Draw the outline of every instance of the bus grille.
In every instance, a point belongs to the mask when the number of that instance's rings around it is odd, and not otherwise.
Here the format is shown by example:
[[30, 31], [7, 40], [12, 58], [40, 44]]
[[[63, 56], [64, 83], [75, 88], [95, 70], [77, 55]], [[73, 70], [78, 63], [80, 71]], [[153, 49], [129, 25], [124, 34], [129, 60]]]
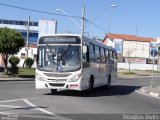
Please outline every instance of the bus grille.
[[71, 75], [70, 73], [68, 74], [54, 74], [48, 73], [44, 73], [44, 75], [46, 75], [48, 77], [67, 77]]
[[52, 81], [59, 82], [66, 82], [68, 80], [66, 79], [48, 79], [48, 81]]
[[49, 83], [50, 86], [57, 87], [62, 87], [66, 84], [61, 84]]

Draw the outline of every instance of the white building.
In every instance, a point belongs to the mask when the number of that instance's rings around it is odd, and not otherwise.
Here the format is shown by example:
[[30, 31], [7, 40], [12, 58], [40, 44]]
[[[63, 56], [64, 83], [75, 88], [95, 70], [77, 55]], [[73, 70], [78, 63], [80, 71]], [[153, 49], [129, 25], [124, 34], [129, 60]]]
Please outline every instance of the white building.
[[[155, 40], [157, 39], [143, 37], [139, 37], [135, 35], [117, 34], [107, 34], [103, 41], [102, 42], [107, 45], [111, 46], [116, 49], [116, 50], [118, 54], [119, 60], [118, 64], [118, 68], [127, 69], [142, 70], [152, 70], [153, 66], [153, 57], [152, 58], [151, 51], [152, 49], [156, 49], [158, 51], [158, 55], [155, 58], [155, 62], [154, 62], [156, 65], [154, 66], [154, 70], [159, 70], [160, 72], [160, 41], [158, 42], [159, 39]], [[159, 44], [159, 48], [158, 46]]]
[[116, 49], [117, 53], [118, 53], [120, 58], [121, 57], [127, 62], [128, 62], [129, 58], [131, 62], [142, 63], [146, 63], [147, 59], [148, 59], [152, 58], [150, 54], [150, 48], [151, 50], [150, 46], [152, 42], [156, 42], [156, 40], [152, 38], [139, 37], [134, 35], [117, 34], [107, 34], [104, 40], [103, 41], [104, 44], [111, 46]]
[[[37, 54], [37, 49], [36, 45], [39, 37], [43, 35], [52, 34], [56, 34], [57, 32], [57, 21], [53, 20], [48, 20], [42, 19], [37, 22], [34, 22], [30, 21], [29, 32], [29, 38], [28, 43], [29, 41], [28, 57], [35, 59]], [[17, 30], [19, 32], [20, 32], [25, 40], [26, 42], [27, 38], [27, 31], [28, 25], [27, 27], [28, 21], [11, 20], [8, 20], [0, 19], [0, 28], [5, 28], [5, 27]], [[25, 54], [27, 53], [26, 48], [28, 48], [24, 46], [16, 56], [20, 58], [20, 61], [19, 66], [23, 66], [24, 60], [25, 60], [27, 55]], [[0, 55], [0, 65], [3, 65], [3, 61]], [[34, 65], [35, 67], [35, 64]]]

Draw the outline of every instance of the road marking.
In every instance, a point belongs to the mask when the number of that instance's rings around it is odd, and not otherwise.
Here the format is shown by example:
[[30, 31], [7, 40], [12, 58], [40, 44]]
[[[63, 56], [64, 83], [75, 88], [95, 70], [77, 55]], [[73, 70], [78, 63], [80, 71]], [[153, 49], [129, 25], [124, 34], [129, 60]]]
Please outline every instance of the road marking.
[[32, 103], [27, 99], [23, 99], [24, 102], [30, 106], [33, 107], [33, 110], [38, 110], [45, 113], [50, 115], [54, 115], [54, 120], [56, 118], [58, 120], [72, 120], [58, 115], [56, 115], [56, 114], [41, 108], [40, 108]]
[[32, 103], [27, 99], [23, 99], [24, 102], [30, 106], [34, 108], [36, 109], [34, 110], [38, 110], [47, 114], [54, 115], [56, 114], [54, 113], [53, 113], [44, 109], [40, 108]]
[[[14, 99], [10, 100], [0, 101], [0, 103], [11, 102], [19, 101], [23, 101], [25, 99]], [[39, 99], [37, 98], [28, 98], [31, 99]]]
[[23, 106], [18, 106], [6, 105], [1, 105], [0, 103], [0, 107], [4, 107], [13, 108], [23, 108]]
[[[49, 118], [51, 118], [55, 120], [55, 119], [58, 120], [72, 120], [68, 118], [67, 118], [57, 115], [56, 114], [51, 112], [39, 107], [39, 106], [36, 105], [32, 103], [27, 99], [26, 98], [24, 99], [16, 99], [10, 100], [0, 101], [0, 107], [13, 108], [18, 109], [16, 108], [22, 109], [29, 108], [27, 107], [33, 108], [29, 110], [35, 110], [40, 111], [47, 114], [53, 116]], [[21, 101], [25, 102], [28, 106], [22, 106], [8, 105], [1, 104], [1, 103], [16, 102], [17, 101]], [[32, 99], [39, 99], [37, 98], [29, 98]], [[1, 111], [0, 113], [1, 115]]]

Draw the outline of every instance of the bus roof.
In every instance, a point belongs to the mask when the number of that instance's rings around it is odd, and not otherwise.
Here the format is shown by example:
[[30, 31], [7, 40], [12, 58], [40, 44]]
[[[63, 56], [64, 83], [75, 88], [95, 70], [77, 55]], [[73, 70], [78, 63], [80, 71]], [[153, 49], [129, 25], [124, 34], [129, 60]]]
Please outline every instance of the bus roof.
[[[110, 46], [105, 45], [105, 44], [100, 41], [96, 40], [83, 36], [82, 39], [83, 40], [87, 41], [95, 45], [100, 46], [113, 51], [117, 51], [115, 49]], [[81, 37], [81, 35], [79, 34], [50, 34], [48, 35], [44, 35], [40, 37], [41, 39], [41, 37], [54, 36], [77, 36]]]
[[50, 34], [46, 35], [39, 36], [41, 37], [39, 38], [43, 37], [52, 36], [77, 36], [81, 37], [81, 35], [77, 34]]
[[109, 50], [116, 51], [115, 49], [110, 46], [105, 45], [105, 44], [98, 40], [91, 39], [87, 37], [82, 36], [84, 37], [82, 38], [86, 41], [91, 43], [100, 47], [103, 47]]

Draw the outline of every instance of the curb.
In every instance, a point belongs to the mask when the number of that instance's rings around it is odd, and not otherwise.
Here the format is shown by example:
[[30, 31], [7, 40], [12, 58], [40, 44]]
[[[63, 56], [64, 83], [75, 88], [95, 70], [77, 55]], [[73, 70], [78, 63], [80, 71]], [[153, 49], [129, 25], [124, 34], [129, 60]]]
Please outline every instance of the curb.
[[0, 78], [0, 82], [15, 81], [35, 81], [35, 78]]
[[150, 97], [151, 96], [158, 97], [160, 98], [160, 94], [158, 93], [153, 92], [149, 92]]
[[[159, 98], [160, 100], [160, 93], [152, 92], [150, 92], [146, 90], [143, 88], [140, 90], [134, 90], [138, 93], [146, 96], [157, 98]], [[145, 88], [146, 88], [146, 87], [145, 86]]]
[[[137, 74], [133, 74], [133, 75], [128, 74], [124, 74], [120, 72], [117, 72], [118, 77], [127, 78], [138, 78], [143, 77], [147, 78], [148, 77], [152, 77], [152, 74], [150, 73], [147, 74], [143, 73], [139, 74], [141, 73]], [[160, 77], [160, 74], [154, 73], [154, 77]]]

